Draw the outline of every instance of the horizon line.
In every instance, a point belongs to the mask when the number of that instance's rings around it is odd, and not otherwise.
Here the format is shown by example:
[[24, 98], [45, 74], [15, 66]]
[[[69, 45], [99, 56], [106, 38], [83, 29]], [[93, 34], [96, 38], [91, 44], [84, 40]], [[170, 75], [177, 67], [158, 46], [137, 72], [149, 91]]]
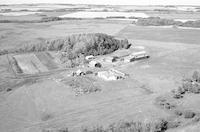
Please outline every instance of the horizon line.
[[142, 5], [137, 4], [133, 5], [135, 4], [119, 4], [121, 5], [117, 4], [93, 4], [75, 3], [77, 4], [73, 3], [69, 4], [71, 3], [14, 3], [16, 4], [12, 3], [2, 4], [4, 3], [0, 4], [0, 6], [9, 5], [30, 5], [45, 4], [52, 5], [56, 4], [67, 5], [102, 5], [107, 6], [105, 5], [110, 6], [200, 6], [200, 5], [188, 4], [176, 4], [178, 5], [172, 4], [174, 5], [166, 4], [162, 4], [164, 5], [158, 4], [140, 4]]

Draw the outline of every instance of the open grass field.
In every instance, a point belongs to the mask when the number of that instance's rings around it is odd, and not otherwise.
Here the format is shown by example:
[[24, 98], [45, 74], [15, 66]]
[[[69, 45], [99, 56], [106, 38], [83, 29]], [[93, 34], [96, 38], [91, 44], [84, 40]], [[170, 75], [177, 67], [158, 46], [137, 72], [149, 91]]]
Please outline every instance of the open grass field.
[[[60, 82], [55, 80], [67, 78], [68, 73], [64, 72], [51, 76], [52, 80], [48, 80], [25, 87], [17, 89], [7, 97], [5, 101], [10, 107], [2, 105], [1, 110], [2, 115], [6, 110], [11, 114], [3, 116], [7, 119], [2, 122], [0, 128], [3, 130], [14, 131], [19, 132], [23, 130], [29, 132], [38, 131], [42, 129], [53, 129], [62, 128], [67, 126], [70, 130], [75, 130], [75, 131], [83, 126], [100, 125], [106, 126], [110, 123], [122, 120], [135, 120], [148, 121], [155, 120], [159, 118], [175, 118], [171, 114], [159, 108], [154, 105], [154, 99], [159, 96], [168, 92], [173, 89], [178, 87], [182, 78], [192, 71], [199, 68], [198, 50], [200, 50], [200, 46], [196, 44], [192, 44], [174, 43], [154, 41], [144, 40], [129, 40], [139, 46], [144, 46], [151, 54], [151, 58], [148, 60], [142, 60], [138, 62], [119, 66], [115, 68], [125, 73], [128, 73], [130, 77], [124, 80], [113, 82], [106, 82], [93, 76], [96, 84], [100, 86], [101, 90], [100, 92], [80, 96], [76, 97], [72, 89], [68, 86], [66, 82]], [[185, 107], [186, 108], [195, 106], [188, 102], [195, 97], [189, 97], [184, 99]], [[196, 54], [197, 58], [193, 58], [193, 54]], [[24, 110], [21, 110], [21, 105], [23, 105]], [[194, 98], [198, 98], [200, 96], [198, 95]], [[11, 124], [15, 122], [15, 125]]]
[[126, 23], [131, 23], [126, 21], [125, 22], [121, 22], [105, 20], [68, 20], [64, 21], [63, 21], [44, 23], [35, 23], [27, 24], [29, 23], [24, 24], [8, 23], [4, 23], [0, 24], [0, 30], [3, 32], [0, 32], [0, 48], [5, 49], [10, 48], [17, 47], [23, 44], [30, 43], [35, 43], [43, 41], [43, 39], [62, 37], [72, 34], [87, 33], [100, 33], [98, 32], [105, 33], [111, 35], [117, 34], [119, 30], [123, 29], [126, 25], [123, 24]]
[[126, 37], [130, 39], [134, 39], [151, 40], [167, 42], [176, 42], [192, 44], [199, 44], [200, 42], [200, 38], [199, 40], [198, 34], [200, 34], [200, 30], [196, 29], [183, 29], [168, 27], [147, 27], [130, 25], [120, 31], [117, 35], [117, 36], [122, 37]]
[[[129, 75], [125, 80], [111, 81], [105, 81], [94, 75], [82, 76], [88, 79], [79, 79], [79, 84], [88, 84], [89, 81], [102, 90], [93, 93], [76, 96], [72, 87], [69, 82], [71, 78], [76, 79], [76, 77], [69, 77], [70, 73], [78, 68], [54, 73], [47, 76], [42, 76], [40, 80], [34, 77], [20, 78], [14, 74], [8, 60], [7, 55], [0, 56], [0, 90], [5, 91], [0, 93], [0, 131], [5, 132], [45, 132], [42, 130], [53, 130], [68, 127], [69, 129], [77, 132], [82, 126], [91, 127], [101, 125], [105, 127], [112, 123], [120, 121], [141, 121], [143, 122], [154, 121], [161, 118], [176, 120], [180, 119], [170, 111], [164, 110], [155, 105], [156, 98], [166, 94], [180, 85], [182, 79], [189, 76], [195, 70], [199, 69], [200, 65], [200, 37], [199, 39], [200, 30], [194, 29], [183, 29], [156, 27], [146, 27], [136, 26], [127, 21], [107, 20], [66, 20], [54, 22], [29, 24], [27, 23], [4, 23], [0, 24], [0, 49], [15, 48], [26, 43], [35, 43], [44, 41], [46, 39], [52, 39], [66, 36], [70, 34], [89, 33], [104, 33], [115, 36], [118, 38], [128, 38], [133, 47], [129, 49], [127, 53], [134, 51], [134, 46], [139, 46], [144, 48], [150, 56], [150, 59], [140, 60], [135, 62], [111, 66], [101, 68], [106, 69], [113, 68]], [[39, 52], [37, 53], [30, 53], [13, 55], [24, 73], [31, 74], [46, 72], [50, 72], [61, 67], [56, 59], [56, 54], [53, 52]], [[194, 96], [188, 94], [183, 99], [178, 100], [180, 109], [190, 109], [195, 111], [199, 111], [199, 93]], [[184, 128], [184, 126], [174, 130], [199, 130], [199, 125], [194, 125]], [[122, 55], [124, 52], [117, 51], [113, 55]], [[5, 89], [11, 89], [7, 93]], [[179, 120], [185, 121], [183, 118]], [[187, 123], [191, 119], [187, 119]]]

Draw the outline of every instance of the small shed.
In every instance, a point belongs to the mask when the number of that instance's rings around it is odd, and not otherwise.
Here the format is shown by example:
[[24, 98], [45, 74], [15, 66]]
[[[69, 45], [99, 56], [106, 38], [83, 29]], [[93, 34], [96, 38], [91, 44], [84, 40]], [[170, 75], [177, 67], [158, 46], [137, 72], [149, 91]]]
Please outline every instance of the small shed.
[[135, 58], [134, 56], [127, 56], [125, 57], [124, 58], [124, 62], [132, 62], [136, 59]]
[[79, 69], [76, 71], [72, 72], [72, 76], [81, 76], [86, 74], [86, 73]]
[[110, 71], [100, 71], [102, 72], [98, 72], [97, 75], [99, 77], [107, 81], [117, 80], [117, 76], [113, 75], [115, 74], [110, 73]]
[[98, 72], [97, 75], [99, 77], [107, 81], [109, 81], [123, 79], [125, 78], [125, 74], [116, 70], [112, 69], [111, 70]]
[[87, 56], [85, 58], [86, 60], [90, 60], [94, 59], [94, 56], [92, 55]]
[[94, 67], [101, 68], [102, 66], [102, 64], [96, 61], [90, 61], [89, 63], [89, 67]]
[[116, 62], [118, 57], [114, 56], [109, 56], [104, 59], [105, 62], [108, 62], [113, 63], [111, 62]]

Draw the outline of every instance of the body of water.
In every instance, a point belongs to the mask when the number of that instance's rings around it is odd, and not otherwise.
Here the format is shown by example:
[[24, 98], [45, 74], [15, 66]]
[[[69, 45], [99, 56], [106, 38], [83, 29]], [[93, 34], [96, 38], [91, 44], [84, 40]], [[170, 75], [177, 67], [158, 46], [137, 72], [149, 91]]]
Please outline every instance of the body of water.
[[73, 13], [60, 16], [58, 17], [67, 18], [100, 18], [115, 17], [127, 17], [125, 18], [132, 17], [140, 17], [145, 18], [150, 17], [147, 14], [143, 13], [126, 12], [87, 12], [81, 11], [83, 12], [77, 12]]

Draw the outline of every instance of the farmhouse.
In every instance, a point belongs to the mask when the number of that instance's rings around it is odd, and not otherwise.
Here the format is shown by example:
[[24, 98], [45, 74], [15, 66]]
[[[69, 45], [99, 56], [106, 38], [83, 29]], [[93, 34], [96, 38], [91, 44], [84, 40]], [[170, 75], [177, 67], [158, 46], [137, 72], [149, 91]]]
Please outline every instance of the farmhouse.
[[96, 67], [101, 68], [102, 66], [102, 64], [96, 61], [90, 61], [89, 63], [89, 67]]
[[112, 70], [98, 72], [97, 75], [98, 77], [103, 79], [107, 81], [109, 81], [123, 79], [125, 78], [125, 74], [113, 69], [110, 69]]

